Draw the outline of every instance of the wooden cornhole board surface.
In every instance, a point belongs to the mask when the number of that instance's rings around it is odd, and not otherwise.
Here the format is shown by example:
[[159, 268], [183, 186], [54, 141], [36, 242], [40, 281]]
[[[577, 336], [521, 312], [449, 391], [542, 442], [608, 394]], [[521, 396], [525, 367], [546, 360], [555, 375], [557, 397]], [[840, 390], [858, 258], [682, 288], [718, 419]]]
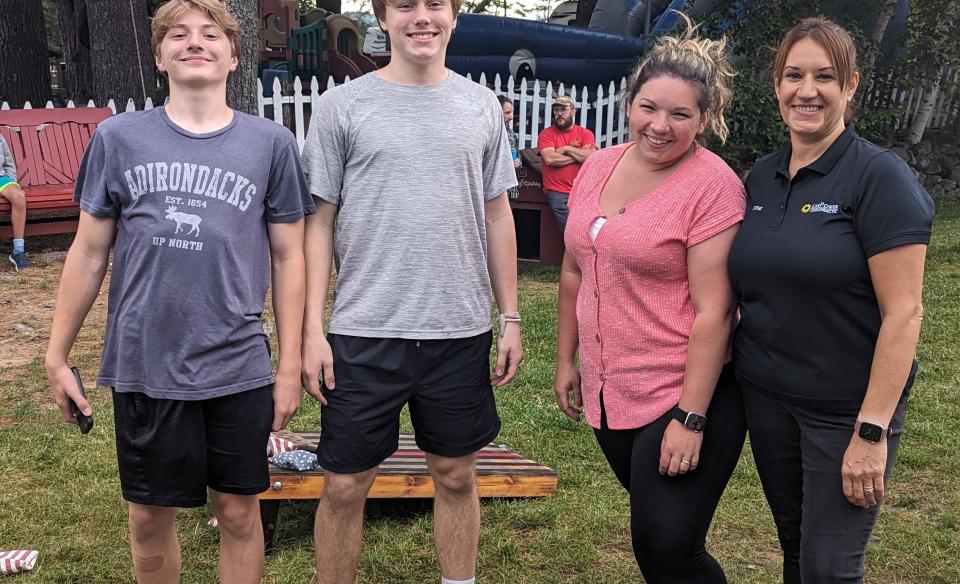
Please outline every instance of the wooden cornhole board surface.
[[[480, 497], [542, 497], [554, 493], [557, 487], [557, 475], [555, 471], [496, 444], [489, 444], [478, 453], [477, 484]], [[434, 486], [426, 465], [424, 452], [417, 448], [412, 434], [400, 434], [398, 451], [380, 465], [378, 474], [369, 493], [369, 498], [433, 498]], [[321, 469], [305, 472], [289, 471], [270, 465], [271, 488], [259, 495], [261, 500], [319, 499], [322, 495], [325, 472]], [[278, 435], [295, 443], [299, 448], [312, 451], [316, 449], [319, 432], [280, 432]]]
[[[477, 474], [477, 487], [480, 498], [501, 497], [544, 497], [556, 492], [558, 480], [555, 471], [496, 444], [491, 444], [478, 451]], [[380, 465], [378, 474], [370, 490], [368, 498], [432, 498], [435, 493], [433, 482], [426, 465], [425, 453], [417, 447], [412, 434], [400, 434], [398, 451]], [[318, 499], [322, 496], [325, 472], [321, 469], [304, 472], [289, 471], [270, 465], [270, 488], [259, 495], [267, 550], [271, 549], [275, 533], [279, 502], [283, 500], [306, 499]], [[278, 432], [278, 436], [292, 441], [298, 448], [315, 451], [320, 432]]]

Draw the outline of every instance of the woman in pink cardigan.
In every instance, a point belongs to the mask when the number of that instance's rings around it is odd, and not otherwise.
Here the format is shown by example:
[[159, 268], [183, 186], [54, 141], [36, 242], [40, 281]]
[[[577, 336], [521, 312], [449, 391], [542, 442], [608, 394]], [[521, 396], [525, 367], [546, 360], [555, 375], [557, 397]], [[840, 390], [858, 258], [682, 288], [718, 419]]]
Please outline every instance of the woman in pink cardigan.
[[727, 134], [723, 113], [731, 98], [729, 84], [733, 72], [724, 55], [724, 42], [697, 39], [690, 21], [684, 38], [662, 38], [632, 74], [627, 104], [633, 142], [600, 151], [585, 163], [570, 194], [565, 256], [560, 278], [558, 348], [554, 387], [559, 409], [576, 421], [583, 412], [615, 474], [630, 495], [632, 544], [636, 560], [648, 584], [726, 583], [723, 569], [705, 550], [705, 538], [719, 499], [737, 463], [746, 433], [740, 393], [729, 368], [729, 343], [735, 304], [727, 275], [727, 253], [744, 214], [745, 198], [742, 183], [722, 160], [697, 142], [701, 134], [710, 130], [723, 142]]

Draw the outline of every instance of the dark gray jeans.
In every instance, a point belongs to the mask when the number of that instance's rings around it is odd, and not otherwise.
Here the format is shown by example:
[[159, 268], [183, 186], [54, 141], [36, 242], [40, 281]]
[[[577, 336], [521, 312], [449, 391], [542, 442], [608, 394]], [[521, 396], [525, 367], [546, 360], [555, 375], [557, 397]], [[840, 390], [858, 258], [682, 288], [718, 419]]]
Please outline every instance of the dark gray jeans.
[[[843, 456], [852, 436], [859, 405], [800, 404], [781, 400], [774, 394], [743, 386], [743, 395], [751, 446], [765, 494], [773, 514], [784, 556], [783, 584], [859, 584], [863, 582], [866, 549], [880, 507], [865, 509], [851, 504], [843, 494], [841, 470]], [[884, 483], [888, 481], [903, 430], [908, 384], [892, 418]]]
[[555, 216], [561, 235], [564, 231], [568, 215], [568, 195], [570, 194], [551, 190], [545, 190], [549, 205]]

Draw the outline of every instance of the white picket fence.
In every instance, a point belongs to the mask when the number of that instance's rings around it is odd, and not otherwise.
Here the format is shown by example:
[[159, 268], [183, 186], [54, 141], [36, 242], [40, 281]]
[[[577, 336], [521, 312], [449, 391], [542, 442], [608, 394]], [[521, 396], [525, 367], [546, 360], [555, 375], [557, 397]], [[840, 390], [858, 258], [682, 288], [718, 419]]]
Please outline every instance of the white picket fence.
[[[518, 136], [520, 148], [536, 147], [539, 132], [551, 124], [550, 115], [551, 107], [557, 96], [569, 95], [577, 105], [578, 115], [577, 123], [594, 131], [598, 147], [605, 147], [624, 142], [628, 137], [628, 130], [623, 109], [619, 106], [618, 85], [611, 81], [607, 86], [598, 85], [592, 93], [586, 89], [549, 82], [521, 80], [518, 85], [511, 75], [503, 85], [498, 74], [491, 85], [495, 93], [506, 95], [514, 102]], [[321, 93], [319, 80], [315, 77], [310, 80], [308, 89], [298, 78], [292, 84], [292, 91], [284, 92], [281, 82], [277, 79], [273, 80], [271, 97], [265, 97], [262, 85], [258, 82], [258, 112], [261, 117], [267, 117], [293, 130], [302, 149], [308, 122], [307, 110], [312, 112]], [[477, 82], [482, 85], [489, 86], [485, 75], [481, 75]], [[324, 89], [331, 89], [336, 85], [331, 77]], [[627, 80], [621, 79], [619, 89], [624, 90]]]
[[[490, 85], [483, 74], [476, 82], [493, 87], [494, 93], [507, 95], [514, 103], [520, 148], [536, 147], [539, 132], [551, 123], [550, 109], [557, 96], [570, 95], [578, 105], [577, 123], [592, 130], [596, 136], [598, 146], [605, 147], [627, 141], [629, 134], [624, 110], [620, 103], [626, 84], [625, 79], [592, 89], [549, 82], [520, 80], [519, 84], [510, 76], [504, 84], [498, 74]], [[273, 82], [271, 96], [264, 96], [263, 85], [258, 81], [258, 113], [287, 127], [293, 132], [302, 150], [309, 121], [309, 116], [321, 92], [318, 80], [315, 76], [306, 86], [298, 78], [286, 89], [277, 78]], [[860, 102], [863, 109], [869, 109], [870, 104], [904, 106], [903, 118], [894, 121], [895, 131], [908, 127], [919, 107], [924, 94], [924, 88], [894, 89], [882, 90], [866, 88]], [[944, 128], [960, 116], [960, 69], [947, 69], [944, 73], [939, 95], [928, 128]], [[115, 112], [137, 110], [132, 99], [120, 107], [113, 99], [105, 105]], [[0, 104], [0, 110], [11, 109], [6, 101]], [[148, 98], [144, 110], [155, 106]], [[324, 89], [332, 88], [335, 84], [331, 79]], [[97, 107], [91, 100], [85, 107]], [[45, 108], [54, 108], [52, 102], [47, 102]], [[71, 100], [66, 107], [77, 107]], [[23, 107], [28, 110], [32, 106], [27, 103]]]
[[[628, 140], [628, 130], [623, 109], [619, 104], [618, 87], [614, 82], [597, 86], [593, 92], [576, 86], [555, 85], [551, 82], [521, 80], [518, 85], [511, 76], [503, 85], [498, 74], [492, 85], [494, 93], [507, 95], [514, 102], [519, 144], [521, 148], [536, 147], [539, 132], [551, 124], [550, 115], [551, 107], [557, 96], [569, 95], [578, 106], [577, 123], [594, 131], [598, 147], [606, 147]], [[321, 93], [319, 80], [313, 76], [307, 89], [298, 78], [292, 84], [292, 91], [285, 91], [279, 79], [274, 79], [271, 97], [266, 97], [261, 83], [258, 79], [258, 114], [287, 127], [295, 134], [301, 151], [309, 124], [309, 117]], [[137, 110], [135, 102], [131, 99], [122, 108], [112, 99], [105, 105], [114, 112]], [[143, 109], [151, 109], [155, 106], [149, 97]], [[488, 86], [485, 75], [481, 75], [477, 83]], [[11, 109], [6, 101], [0, 104], [2, 110]], [[626, 80], [622, 78], [619, 85], [621, 91], [625, 88]], [[334, 81], [330, 79], [325, 89], [335, 87]], [[71, 100], [66, 107], [78, 107]], [[91, 100], [85, 107], [97, 107]], [[54, 108], [53, 102], [47, 102], [46, 108]], [[23, 109], [31, 109], [28, 102]]]

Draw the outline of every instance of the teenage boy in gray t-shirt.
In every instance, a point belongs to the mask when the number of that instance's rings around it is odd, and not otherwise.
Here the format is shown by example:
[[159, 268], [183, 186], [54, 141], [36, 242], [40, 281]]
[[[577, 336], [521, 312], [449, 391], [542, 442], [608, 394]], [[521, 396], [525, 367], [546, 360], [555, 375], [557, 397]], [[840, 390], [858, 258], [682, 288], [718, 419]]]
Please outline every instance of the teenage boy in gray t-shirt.
[[[309, 188], [317, 203], [317, 214], [306, 220], [307, 286], [303, 357], [305, 386], [322, 404], [318, 458], [326, 470], [325, 491], [316, 515], [317, 576], [319, 584], [353, 582], [361, 549], [363, 502], [383, 460], [397, 450], [400, 410], [408, 402], [419, 448], [424, 449], [435, 486], [435, 541], [444, 582], [473, 582], [481, 511], [475, 484], [475, 453], [496, 436], [500, 427], [491, 385], [499, 387], [511, 380], [522, 357], [516, 283], [516, 243], [511, 211], [505, 191], [517, 184], [501, 110], [494, 93], [444, 68], [445, 49], [455, 26], [460, 0], [374, 0], [373, 9], [392, 42], [391, 62], [385, 67], [325, 93], [314, 110], [303, 158]], [[323, 332], [323, 312], [333, 254], [336, 258], [338, 282], [326, 339]], [[490, 375], [491, 299], [495, 295], [501, 316], [494, 373]]]
[[[170, 101], [164, 108], [119, 115], [101, 124], [88, 146], [77, 179], [77, 199], [82, 210], [78, 232], [65, 262], [46, 361], [52, 391], [66, 421], [75, 421], [67, 405], [70, 398], [88, 415], [91, 405], [80, 396], [67, 364], [69, 349], [102, 283], [115, 230], [107, 325], [98, 385], [112, 387], [121, 490], [128, 503], [134, 569], [139, 582], [177, 582], [181, 568], [175, 525], [176, 508], [203, 506], [209, 493], [220, 528], [220, 574], [222, 583], [259, 583], [263, 561], [263, 542], [257, 497], [270, 483], [265, 451], [270, 430], [284, 428], [300, 400], [300, 332], [304, 299], [303, 216], [314, 209], [300, 167], [296, 143], [288, 129], [230, 109], [226, 102], [226, 77], [236, 67], [240, 28], [218, 0], [172, 0], [157, 11], [152, 26], [157, 66], [169, 77]], [[271, 273], [280, 353], [277, 374], [273, 372], [267, 339], [260, 318]]]

